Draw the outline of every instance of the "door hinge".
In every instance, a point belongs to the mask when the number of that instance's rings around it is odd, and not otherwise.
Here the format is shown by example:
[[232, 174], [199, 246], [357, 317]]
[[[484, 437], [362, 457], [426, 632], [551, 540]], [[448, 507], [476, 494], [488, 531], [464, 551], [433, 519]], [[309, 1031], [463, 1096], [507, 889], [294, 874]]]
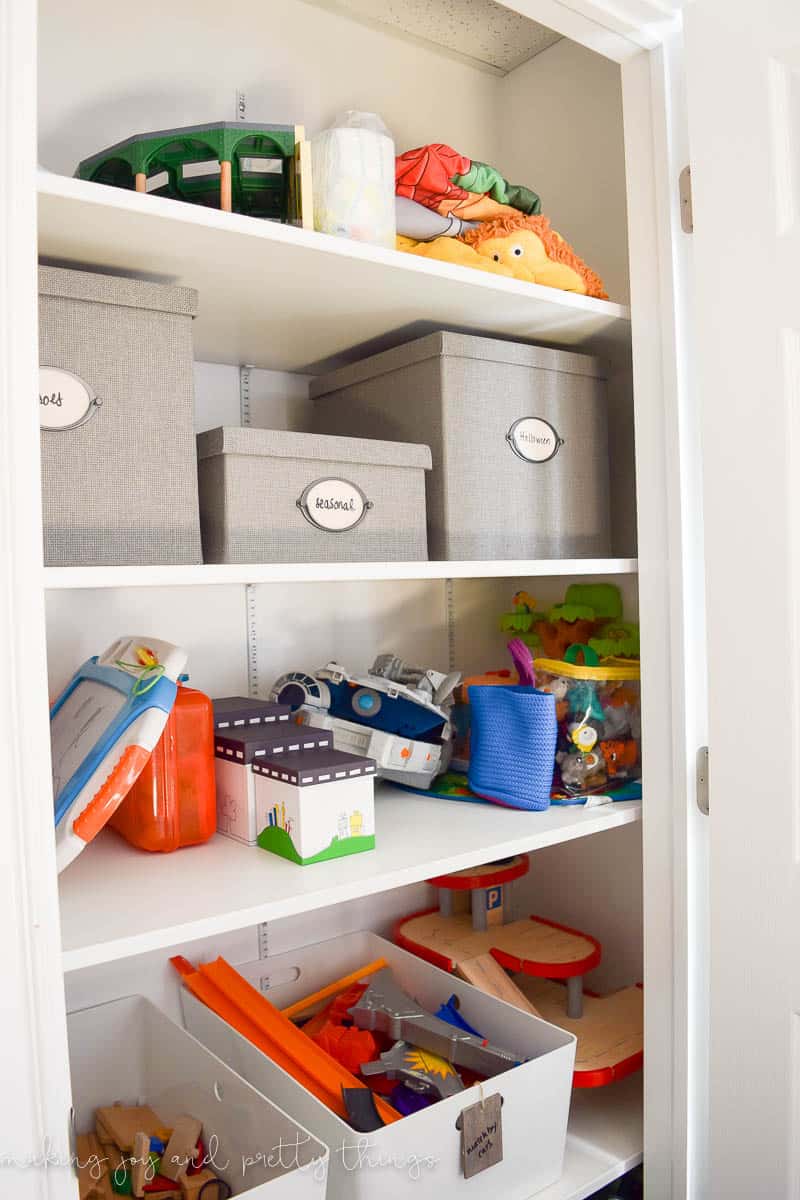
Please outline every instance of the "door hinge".
[[697, 750], [696, 759], [696, 803], [701, 813], [709, 816], [709, 746], [702, 746]]
[[681, 226], [683, 231], [689, 234], [693, 233], [693, 207], [692, 196], [691, 167], [687, 164], [679, 174], [679, 191]]

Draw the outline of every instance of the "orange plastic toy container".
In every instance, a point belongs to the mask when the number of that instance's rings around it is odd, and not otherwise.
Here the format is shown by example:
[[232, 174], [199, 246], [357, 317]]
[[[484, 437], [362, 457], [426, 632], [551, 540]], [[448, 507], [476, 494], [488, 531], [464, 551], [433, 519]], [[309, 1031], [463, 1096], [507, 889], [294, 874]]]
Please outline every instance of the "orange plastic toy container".
[[133, 845], [147, 851], [166, 852], [205, 842], [216, 830], [216, 793], [212, 702], [206, 695], [189, 687], [179, 686], [176, 701], [161, 738], [136, 783], [108, 823]]

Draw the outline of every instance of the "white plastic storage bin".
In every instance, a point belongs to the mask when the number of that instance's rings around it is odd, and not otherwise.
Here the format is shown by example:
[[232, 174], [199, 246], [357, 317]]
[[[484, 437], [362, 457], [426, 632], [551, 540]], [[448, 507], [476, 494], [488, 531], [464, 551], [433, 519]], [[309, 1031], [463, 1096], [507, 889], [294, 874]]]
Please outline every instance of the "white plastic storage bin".
[[192, 289], [74, 270], [42, 267], [39, 273], [40, 413], [45, 564], [54, 565], [196, 564], [201, 561], [196, 458], [194, 450], [194, 396], [192, 324], [198, 296]]
[[68, 1014], [68, 1033], [75, 1127], [78, 1133], [93, 1130], [95, 1109], [116, 1102], [148, 1105], [169, 1126], [179, 1115], [188, 1114], [202, 1121], [204, 1142], [208, 1152], [212, 1136], [217, 1138], [212, 1169], [231, 1186], [234, 1196], [247, 1196], [249, 1200], [325, 1200], [329, 1153], [326, 1147], [267, 1097], [256, 1090], [142, 996], [133, 996]]
[[[191, 1032], [266, 1095], [290, 1109], [329, 1146], [331, 1152], [328, 1194], [333, 1200], [454, 1200], [526, 1200], [561, 1177], [575, 1053], [574, 1036], [489, 996], [367, 931], [339, 937], [239, 969], [256, 985], [267, 976], [270, 1000], [281, 1008], [380, 957], [385, 958], [403, 989], [432, 1012], [456, 992], [464, 1018], [492, 1042], [531, 1057], [530, 1061], [368, 1135], [357, 1133], [262, 1053], [187, 991], [181, 992], [186, 1025]], [[460, 1135], [455, 1123], [464, 1108], [499, 1091], [502, 1098], [503, 1161], [466, 1181], [462, 1175]]]
[[610, 554], [609, 467], [605, 370], [599, 360], [583, 354], [441, 331], [312, 380], [313, 426], [319, 433], [423, 441], [431, 446], [434, 467], [428, 478], [427, 505], [430, 557], [444, 560], [599, 557]]
[[428, 446], [250, 428], [224, 427], [198, 435], [200, 510], [204, 555], [207, 562], [378, 561], [423, 560], [427, 558], [424, 475], [432, 463]]

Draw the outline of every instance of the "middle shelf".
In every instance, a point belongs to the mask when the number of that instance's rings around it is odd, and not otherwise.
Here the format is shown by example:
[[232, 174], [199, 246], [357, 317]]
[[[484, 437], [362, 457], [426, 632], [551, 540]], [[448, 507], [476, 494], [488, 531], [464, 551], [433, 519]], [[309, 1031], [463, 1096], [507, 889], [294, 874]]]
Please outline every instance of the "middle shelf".
[[49, 590], [100, 588], [311, 582], [339, 582], [489, 578], [538, 578], [635, 574], [639, 568], [636, 558], [574, 559], [365, 562], [166, 565], [50, 567], [44, 568], [44, 585]]
[[641, 801], [617, 802], [595, 807], [556, 807], [537, 813], [417, 796], [385, 783], [376, 787], [376, 850], [303, 868], [218, 835], [207, 844], [167, 855], [149, 854], [134, 849], [110, 831], [104, 832], [63, 874], [59, 880], [64, 971], [70, 971], [285, 917], [423, 881], [429, 877], [527, 851], [536, 850], [641, 820]]

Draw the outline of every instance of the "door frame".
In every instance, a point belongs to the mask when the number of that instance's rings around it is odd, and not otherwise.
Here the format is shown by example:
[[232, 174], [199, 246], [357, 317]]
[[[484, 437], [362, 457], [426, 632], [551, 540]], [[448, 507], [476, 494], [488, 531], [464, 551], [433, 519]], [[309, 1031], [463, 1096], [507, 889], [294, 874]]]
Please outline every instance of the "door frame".
[[649, 1200], [700, 1200], [707, 1195], [708, 1105], [708, 829], [696, 803], [695, 754], [707, 738], [705, 618], [700, 422], [689, 384], [691, 357], [691, 236], [682, 230], [677, 178], [689, 159], [681, 10], [686, 0], [500, 0], [506, 6], [544, 24], [620, 65], [624, 118], [632, 324], [640, 606], [646, 617], [642, 627], [642, 705], [647, 768], [643, 806], [645, 1014], [644, 1153]]
[[[0, 1125], [3, 1130], [0, 1169], [4, 1187], [24, 1200], [75, 1200], [75, 1180], [69, 1162], [70, 1095], [49, 758], [49, 731], [42, 561], [39, 425], [35, 405], [19, 398], [34, 398], [38, 371], [36, 244], [36, 5], [23, 0], [0, 0], [0, 133], [8, 169], [0, 175], [0, 351], [0, 597], [0, 635], [4, 648], [4, 678], [0, 696], [0, 911], [6, 914], [3, 968], [4, 1009], [3, 1034], [4, 1075], [14, 1086], [6, 1088]], [[31, 1156], [48, 1160], [46, 1170], [25, 1162]]]

